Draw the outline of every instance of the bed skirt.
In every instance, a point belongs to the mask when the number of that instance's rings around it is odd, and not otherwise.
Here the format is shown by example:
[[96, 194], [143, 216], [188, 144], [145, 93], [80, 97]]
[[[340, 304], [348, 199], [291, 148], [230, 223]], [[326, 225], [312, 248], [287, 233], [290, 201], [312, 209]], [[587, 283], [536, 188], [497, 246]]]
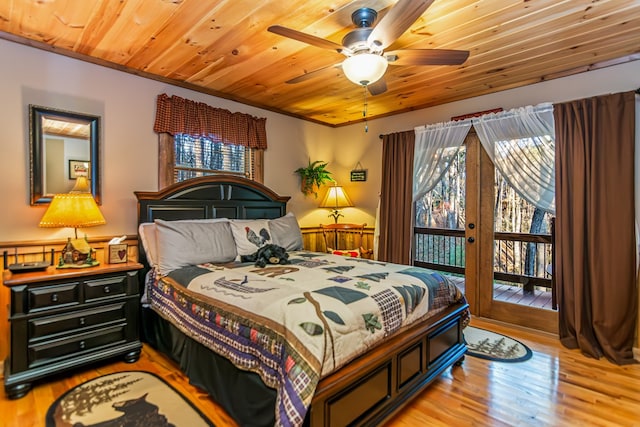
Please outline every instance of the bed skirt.
[[[214, 401], [218, 404], [241, 426], [273, 426], [275, 422], [276, 390], [266, 386], [261, 379], [258, 374], [237, 369], [229, 360], [213, 352], [203, 345], [188, 337], [171, 324], [162, 318], [150, 308], [142, 308], [143, 340], [159, 351], [167, 355], [177, 363], [188, 378], [190, 383], [208, 392]], [[233, 394], [229, 394], [229, 390], [234, 390]]]

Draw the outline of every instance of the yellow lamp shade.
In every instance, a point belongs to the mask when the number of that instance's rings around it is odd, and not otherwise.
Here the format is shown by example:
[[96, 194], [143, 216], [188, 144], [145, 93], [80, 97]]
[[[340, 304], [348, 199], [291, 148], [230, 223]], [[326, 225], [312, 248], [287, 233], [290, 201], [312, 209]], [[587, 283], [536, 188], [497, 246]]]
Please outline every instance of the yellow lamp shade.
[[320, 207], [325, 208], [337, 208], [350, 207], [354, 206], [344, 190], [342, 186], [334, 186], [329, 188], [320, 206]]
[[329, 188], [320, 206], [320, 207], [325, 208], [330, 208], [331, 212], [330, 217], [333, 217], [336, 223], [338, 222], [338, 218], [343, 215], [340, 213], [339, 208], [350, 207], [354, 206], [344, 190], [341, 186], [334, 185], [334, 186]]
[[95, 201], [91, 193], [67, 193], [65, 194], [56, 194], [53, 198], [47, 210], [39, 223], [39, 227], [71, 227], [75, 228], [101, 225], [107, 224]]

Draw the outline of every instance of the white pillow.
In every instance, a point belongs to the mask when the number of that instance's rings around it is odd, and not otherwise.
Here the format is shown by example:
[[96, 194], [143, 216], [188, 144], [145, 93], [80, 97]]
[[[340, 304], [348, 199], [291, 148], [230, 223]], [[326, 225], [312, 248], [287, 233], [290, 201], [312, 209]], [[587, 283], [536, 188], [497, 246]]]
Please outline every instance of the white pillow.
[[269, 220], [264, 219], [248, 220], [237, 220], [231, 219], [230, 225], [235, 243], [238, 256], [254, 254], [262, 246], [272, 243], [272, 239], [269, 224]]
[[138, 232], [145, 254], [149, 266], [153, 267], [157, 267], [157, 244], [156, 227], [155, 223], [141, 223], [138, 228]]
[[230, 228], [229, 220], [202, 220], [172, 221], [156, 220], [157, 252], [157, 261], [160, 274], [165, 275], [174, 270], [186, 266], [209, 262], [221, 263], [233, 261], [237, 255], [235, 242]]
[[273, 243], [284, 248], [288, 251], [301, 250], [303, 249], [303, 240], [298, 221], [293, 213], [289, 212], [285, 216], [271, 220], [269, 220], [269, 226], [271, 233]]

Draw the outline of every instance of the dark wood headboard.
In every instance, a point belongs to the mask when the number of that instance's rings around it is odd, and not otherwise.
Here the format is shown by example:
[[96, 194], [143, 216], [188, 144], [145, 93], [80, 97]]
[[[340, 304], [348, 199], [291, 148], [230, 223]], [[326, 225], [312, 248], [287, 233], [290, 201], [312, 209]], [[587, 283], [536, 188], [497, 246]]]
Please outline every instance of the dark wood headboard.
[[156, 219], [172, 220], [222, 218], [246, 219], [275, 218], [282, 216], [286, 213], [286, 205], [290, 197], [286, 196], [280, 196], [262, 184], [237, 176], [221, 175], [196, 178], [174, 184], [157, 192], [135, 191], [138, 202], [138, 224], [145, 222], [152, 222]]
[[[244, 219], [270, 219], [277, 218], [286, 214], [286, 205], [290, 197], [286, 196], [280, 196], [262, 184], [238, 176], [226, 175], [218, 175], [190, 179], [167, 187], [157, 192], [148, 192], [138, 191], [134, 192], [138, 202], [138, 225], [147, 222], [152, 222], [157, 219], [171, 220], [223, 218]], [[140, 241], [139, 248], [139, 259], [146, 266], [146, 258]]]

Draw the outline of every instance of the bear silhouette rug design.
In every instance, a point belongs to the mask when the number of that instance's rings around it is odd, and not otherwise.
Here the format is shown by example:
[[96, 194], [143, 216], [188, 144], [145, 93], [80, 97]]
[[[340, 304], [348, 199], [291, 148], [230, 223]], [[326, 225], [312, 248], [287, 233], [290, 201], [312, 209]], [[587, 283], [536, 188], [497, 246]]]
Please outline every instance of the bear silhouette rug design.
[[125, 371], [99, 377], [72, 388], [54, 402], [48, 410], [46, 417], [46, 427], [72, 426], [77, 427], [114, 427], [118, 426], [163, 427], [187, 426], [192, 427], [214, 427], [213, 423], [179, 393], [159, 377], [151, 373], [139, 371]]

